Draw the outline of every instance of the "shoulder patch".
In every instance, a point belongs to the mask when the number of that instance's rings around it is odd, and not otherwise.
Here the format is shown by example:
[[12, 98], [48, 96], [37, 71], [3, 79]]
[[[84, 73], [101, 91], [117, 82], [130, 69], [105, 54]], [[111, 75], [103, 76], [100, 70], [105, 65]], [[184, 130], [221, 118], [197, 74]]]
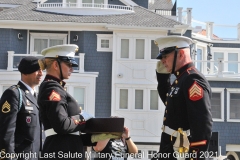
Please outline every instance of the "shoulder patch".
[[6, 101], [2, 106], [2, 111], [3, 113], [7, 113], [11, 111], [11, 105]]
[[60, 101], [61, 100], [61, 96], [60, 96], [58, 92], [57, 94], [57, 92], [53, 90], [50, 95], [49, 98], [50, 101]]
[[189, 99], [193, 101], [196, 101], [201, 99], [202, 97], [203, 99], [203, 88], [197, 84], [196, 80], [189, 89], [188, 91], [189, 93]]

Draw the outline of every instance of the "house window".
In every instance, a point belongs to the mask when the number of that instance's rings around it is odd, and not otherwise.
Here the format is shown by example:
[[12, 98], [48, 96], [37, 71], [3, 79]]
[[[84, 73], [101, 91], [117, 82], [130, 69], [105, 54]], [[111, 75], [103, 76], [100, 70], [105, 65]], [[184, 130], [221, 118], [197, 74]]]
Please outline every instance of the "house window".
[[59, 45], [66, 44], [67, 36], [67, 34], [58, 34], [42, 33], [30, 33], [30, 40], [31, 38], [30, 45], [30, 53], [34, 52], [38, 52], [36, 53], [41, 54], [41, 51], [46, 48], [49, 47], [56, 45]]
[[135, 109], [143, 109], [143, 90], [135, 90]]
[[221, 94], [219, 93], [212, 93], [211, 105], [212, 117], [215, 118], [220, 119], [221, 117]]
[[71, 7], [73, 7], [77, 6], [77, 0], [66, 0], [66, 4], [67, 2], [66, 6]]
[[150, 110], [158, 110], [158, 98], [159, 100], [158, 95], [158, 91], [156, 90], [150, 90]]
[[106, 4], [107, 3], [106, 0], [82, 0], [82, 3], [86, 3], [99, 4]]
[[218, 60], [219, 58], [222, 59], [224, 58], [224, 56], [222, 52], [214, 52], [214, 67], [217, 68], [218, 71]]
[[125, 86], [121, 86], [121, 88], [118, 88], [117, 91], [117, 95], [116, 106], [118, 106], [117, 108], [121, 109], [125, 109], [141, 111], [159, 111], [160, 109], [159, 105], [164, 105], [159, 100], [158, 91], [152, 88], [138, 88], [138, 86], [134, 87], [135, 86], [130, 87], [127, 85]]
[[[238, 53], [228, 53], [228, 71], [231, 71], [235, 73], [238, 73], [238, 61], [237, 63], [238, 59]], [[229, 62], [231, 61], [236, 61], [234, 62]]]
[[129, 58], [129, 39], [121, 39], [121, 58]]
[[126, 89], [120, 89], [120, 99], [119, 103], [120, 101], [119, 108], [122, 109], [128, 109], [128, 90]]
[[85, 102], [84, 98], [85, 100], [85, 88], [75, 87], [74, 86], [74, 91], [73, 96], [76, 100], [80, 108], [81, 107], [84, 111], [85, 103], [83, 102]]
[[227, 89], [227, 100], [228, 106], [227, 104], [228, 114], [228, 121], [237, 122], [239, 122], [240, 120], [240, 106], [239, 108], [240, 104], [240, 90], [234, 89]]
[[136, 51], [135, 56], [136, 54], [136, 59], [144, 59], [145, 45], [145, 40], [143, 39], [136, 39], [136, 44], [135, 48], [136, 46]]
[[201, 72], [202, 72], [202, 62], [199, 62], [202, 60], [203, 50], [201, 49], [197, 49], [197, 53], [196, 58], [197, 62], [195, 64], [196, 68]]
[[151, 59], [156, 59], [156, 58], [159, 53], [159, 49], [157, 45], [156, 45], [154, 40], [151, 40]]
[[212, 88], [212, 92], [211, 105], [211, 109], [212, 117], [214, 121], [224, 121], [224, 89], [222, 88]]
[[108, 52], [112, 52], [112, 41], [113, 37], [112, 39], [113, 36], [110, 34], [97, 34], [97, 50], [98, 52], [102, 52], [106, 51]]

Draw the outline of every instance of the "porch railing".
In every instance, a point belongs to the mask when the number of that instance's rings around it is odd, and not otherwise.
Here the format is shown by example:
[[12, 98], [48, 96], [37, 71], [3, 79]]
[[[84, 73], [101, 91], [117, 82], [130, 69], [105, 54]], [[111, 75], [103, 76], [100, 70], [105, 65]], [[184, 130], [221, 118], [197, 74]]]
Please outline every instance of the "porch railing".
[[200, 60], [194, 60], [194, 63], [197, 69], [206, 76], [221, 77], [240, 77], [240, 62], [238, 61], [224, 61], [223, 59], [219, 59], [216, 61], [211, 60], [206, 61]]
[[[213, 77], [239, 77], [240, 79], [240, 62], [238, 61], [225, 61], [222, 59], [218, 59], [217, 61], [211, 60], [195, 60], [193, 61], [196, 67], [200, 72], [206, 76]], [[30, 56], [43, 57], [42, 55], [38, 54], [36, 53], [38, 52], [33, 52], [30, 54], [15, 54], [15, 52], [13, 51], [8, 51], [8, 62], [7, 71], [13, 71], [18, 70], [18, 66], [21, 59], [27, 56]], [[84, 67], [84, 63], [85, 53], [78, 53], [80, 54], [74, 57], [79, 65], [79, 66], [73, 68], [75, 73], [83, 73], [85, 72]]]
[[131, 6], [117, 5], [98, 3], [38, 3], [37, 6], [37, 8], [99, 8], [110, 9], [123, 10], [130, 11], [134, 11], [134, 7]]
[[[38, 52], [33, 52], [30, 54], [15, 54], [15, 52], [13, 51], [8, 51], [8, 60], [7, 71], [11, 71], [18, 70], [18, 66], [20, 61], [21, 61], [22, 58], [29, 56], [35, 56], [39, 58], [43, 57], [42, 55], [38, 54], [36, 53]], [[73, 68], [74, 70], [73, 72], [83, 73], [85, 72], [84, 67], [84, 63], [85, 53], [78, 53], [80, 54], [75, 56], [75, 60], [76, 60], [79, 66]]]
[[192, 8], [188, 8], [185, 10], [184, 11], [182, 7], [178, 7], [177, 10], [177, 19], [178, 21], [188, 25], [193, 28], [193, 35], [196, 35], [207, 39], [221, 41], [240, 41], [240, 23], [239, 23], [235, 25], [215, 24], [214, 22], [203, 22], [195, 20], [192, 17]]

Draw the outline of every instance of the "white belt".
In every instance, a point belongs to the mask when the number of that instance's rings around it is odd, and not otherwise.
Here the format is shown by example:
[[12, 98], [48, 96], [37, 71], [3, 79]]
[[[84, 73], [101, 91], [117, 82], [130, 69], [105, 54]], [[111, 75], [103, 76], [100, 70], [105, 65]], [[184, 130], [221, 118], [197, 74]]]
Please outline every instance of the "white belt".
[[[164, 126], [162, 126], [162, 131], [165, 133], [174, 137], [177, 137], [177, 131], [172, 129], [167, 126], [162, 125]], [[182, 131], [188, 136], [190, 135], [190, 129], [186, 131]]]
[[[53, 129], [52, 127], [51, 129], [45, 130], [45, 136], [47, 137], [52, 135], [56, 135], [57, 134]], [[79, 137], [79, 134], [80, 136], [79, 131], [70, 133], [67, 134], [78, 135]]]

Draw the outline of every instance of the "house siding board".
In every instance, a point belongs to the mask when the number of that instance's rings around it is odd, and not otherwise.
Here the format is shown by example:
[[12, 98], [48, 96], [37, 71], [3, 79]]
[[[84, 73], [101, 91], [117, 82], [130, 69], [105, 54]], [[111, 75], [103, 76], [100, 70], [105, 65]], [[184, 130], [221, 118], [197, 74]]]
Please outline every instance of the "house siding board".
[[184, 36], [191, 38], [192, 32], [191, 30], [187, 30], [183, 35]]
[[[17, 54], [24, 54], [26, 53], [27, 39], [27, 32], [26, 30], [22, 30], [4, 29], [0, 29], [0, 36], [1, 34], [0, 41], [1, 46], [0, 49], [0, 53], [1, 57], [0, 62], [0, 69], [7, 69], [7, 63], [8, 55], [8, 51], [13, 51]], [[23, 36], [23, 40], [19, 40], [17, 37], [18, 33], [21, 33]], [[18, 57], [18, 59], [20, 58], [22, 57]], [[16, 57], [15, 60], [17, 59]]]
[[236, 81], [226, 82], [228, 81], [209, 81], [211, 87], [220, 88], [240, 88], [240, 82]]
[[148, 0], [131, 0], [140, 6], [145, 7], [143, 8], [148, 8]]
[[6, 69], [7, 67], [7, 51], [11, 49], [10, 48], [11, 44], [10, 46], [11, 40], [10, 42], [11, 37], [9, 36], [11, 31], [9, 30], [11, 29], [0, 29], [0, 45], [1, 43], [0, 52], [0, 57], [1, 55], [0, 62], [0, 69]]
[[[227, 117], [227, 90], [225, 89], [224, 92], [224, 122], [214, 122], [213, 125], [213, 132], [218, 132], [219, 136], [219, 144], [221, 147], [221, 153], [226, 153], [226, 144], [237, 144], [238, 146], [239, 142], [235, 140], [239, 140], [240, 138], [239, 131], [240, 133], [240, 124], [235, 122], [228, 122], [226, 121]], [[219, 81], [209, 81], [210, 85], [212, 88], [240, 88], [240, 82], [236, 82], [232, 81], [233, 82]]]
[[[11, 32], [11, 48], [14, 52], [15, 51], [16, 54], [26, 54], [27, 52], [27, 47], [26, 49], [27, 43], [27, 30], [16, 30], [12, 29]], [[20, 40], [17, 38], [18, 37], [18, 33], [21, 33], [23, 37], [23, 38], [24, 39]]]
[[99, 74], [96, 80], [96, 99], [95, 103], [96, 105], [95, 112], [95, 116], [98, 117], [109, 117], [111, 114], [111, 86], [112, 64], [112, 53], [110, 52], [97, 52], [97, 35], [95, 34], [111, 34], [113, 33], [105, 32], [97, 32], [85, 31], [81, 33], [80, 34], [80, 40], [82, 41], [82, 45], [80, 45], [80, 51], [84, 53], [85, 53], [85, 71], [88, 72], [99, 72]]
[[119, 5], [125, 5], [119, 0], [108, 0], [108, 4]]
[[240, 44], [238, 43], [213, 43], [213, 47], [217, 47], [230, 48], [240, 48]]
[[62, 3], [62, 0], [48, 0], [44, 3]]
[[226, 145], [229, 144], [234, 144], [239, 145], [239, 141], [240, 137], [239, 133], [240, 131], [239, 123], [233, 122], [214, 122], [213, 125], [213, 132], [218, 132], [219, 140], [219, 146], [221, 146], [221, 153], [226, 153]]

